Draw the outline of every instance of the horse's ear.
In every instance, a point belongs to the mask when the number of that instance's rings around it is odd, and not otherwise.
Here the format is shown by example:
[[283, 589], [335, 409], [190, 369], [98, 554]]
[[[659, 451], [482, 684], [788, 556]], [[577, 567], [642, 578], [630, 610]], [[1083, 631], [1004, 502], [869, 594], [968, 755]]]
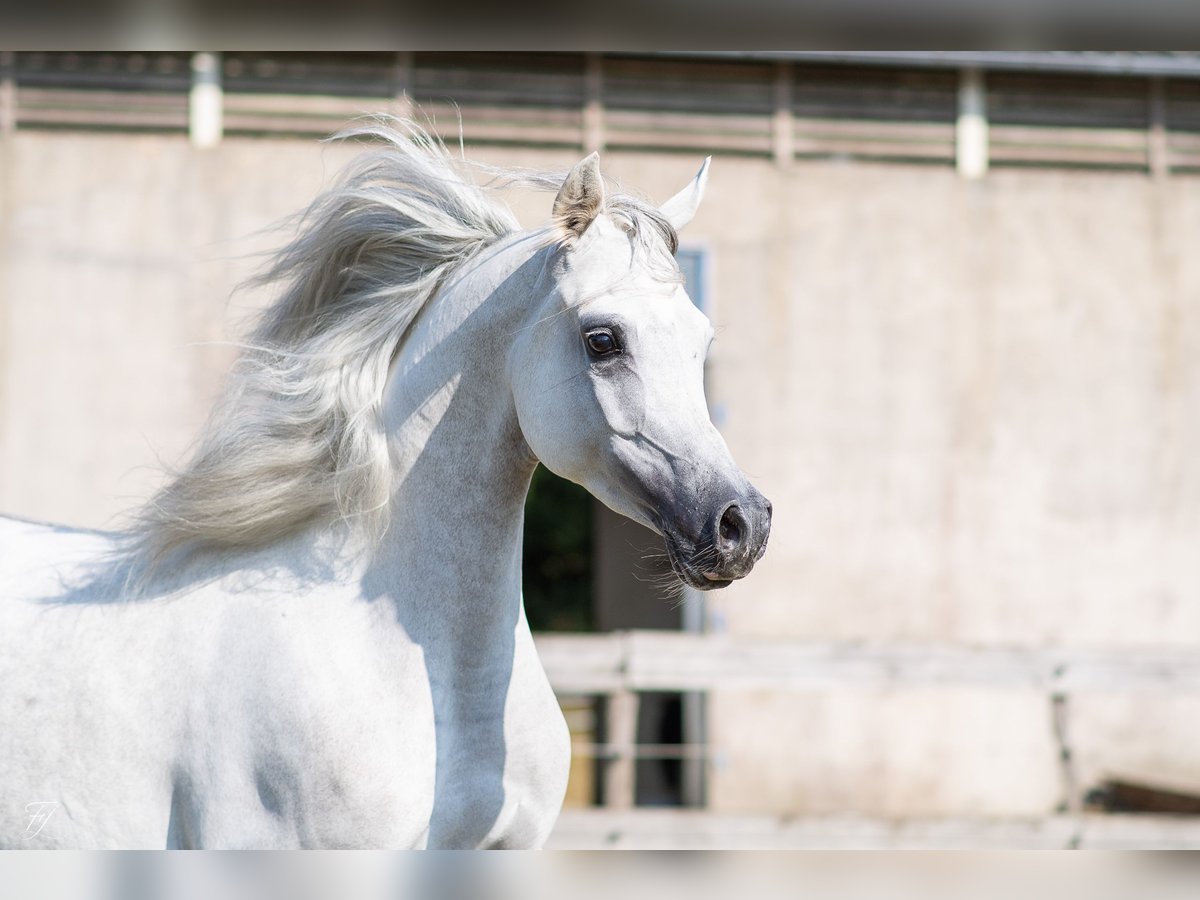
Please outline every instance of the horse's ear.
[[660, 207], [660, 211], [677, 232], [687, 225], [695, 215], [704, 194], [711, 157], [707, 157], [696, 176], [686, 187]]
[[582, 234], [603, 209], [605, 200], [605, 189], [600, 171], [598, 153], [594, 152], [574, 166], [567, 176], [554, 201], [553, 216], [563, 227], [577, 236]]

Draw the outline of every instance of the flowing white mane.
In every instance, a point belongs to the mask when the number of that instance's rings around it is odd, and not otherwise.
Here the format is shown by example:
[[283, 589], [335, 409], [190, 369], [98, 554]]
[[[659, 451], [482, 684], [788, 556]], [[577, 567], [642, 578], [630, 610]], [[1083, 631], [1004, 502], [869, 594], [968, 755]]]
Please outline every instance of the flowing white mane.
[[[465, 164], [451, 156], [442, 143], [411, 122], [374, 123], [342, 133], [338, 138], [370, 138], [384, 143], [361, 156], [299, 218], [299, 235], [279, 251], [257, 282], [282, 284], [282, 296], [262, 315], [189, 461], [138, 514], [130, 531], [130, 562], [145, 575], [167, 559], [186, 558], [199, 551], [227, 551], [266, 545], [312, 523], [349, 519], [369, 537], [383, 531], [392, 484], [379, 407], [389, 366], [412, 321], [453, 271], [519, 226], [510, 211], [462, 173]], [[656, 209], [630, 196], [610, 194], [605, 211], [655, 260], [668, 259], [676, 247], [676, 233]], [[517, 173], [472, 166], [492, 174], [494, 184], [556, 191], [565, 177], [560, 173]]]

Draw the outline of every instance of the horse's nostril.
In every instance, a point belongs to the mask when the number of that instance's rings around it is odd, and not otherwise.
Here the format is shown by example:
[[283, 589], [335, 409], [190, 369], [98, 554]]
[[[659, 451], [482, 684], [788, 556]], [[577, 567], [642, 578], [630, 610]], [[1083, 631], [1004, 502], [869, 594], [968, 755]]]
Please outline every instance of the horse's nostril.
[[719, 522], [719, 534], [722, 542], [728, 545], [736, 546], [741, 543], [743, 532], [743, 522], [740, 511], [736, 505], [731, 505], [723, 513]]

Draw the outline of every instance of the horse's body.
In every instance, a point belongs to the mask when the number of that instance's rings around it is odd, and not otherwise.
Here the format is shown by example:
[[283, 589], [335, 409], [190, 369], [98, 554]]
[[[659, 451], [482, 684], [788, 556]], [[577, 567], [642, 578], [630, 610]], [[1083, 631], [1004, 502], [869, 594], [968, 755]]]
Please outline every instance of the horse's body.
[[[618, 510], [662, 531], [680, 576], [699, 587], [719, 586], [748, 572], [765, 545], [769, 508], [737, 472], [703, 410], [700, 366], [710, 330], [679, 288], [642, 264], [646, 224], [608, 216], [593, 159], [572, 171], [558, 197], [554, 228], [481, 241], [394, 325], [375, 383], [348, 358], [316, 375], [302, 367], [330, 349], [343, 315], [379, 314], [358, 296], [347, 314], [311, 290], [277, 315], [268, 338], [278, 347], [259, 367], [297, 360], [284, 386], [238, 388], [190, 468], [160, 495], [131, 534], [113, 535], [0, 519], [0, 847], [387, 847], [540, 846], [552, 826], [566, 785], [568, 733], [533, 646], [520, 597], [522, 509], [530, 478], [539, 459]], [[436, 154], [393, 137], [398, 164], [437, 169]], [[344, 290], [379, 249], [363, 246], [336, 267]], [[253, 417], [259, 403], [287, 403], [304, 401], [268, 428]], [[703, 182], [672, 202], [690, 216]], [[352, 507], [330, 516], [324, 490]], [[363, 525], [381, 511], [382, 537]], [[480, 201], [460, 181], [461, 205]], [[331, 438], [324, 418], [336, 419], [342, 431]], [[286, 343], [288, 328], [310, 343]], [[316, 225], [314, 242], [337, 216]], [[363, 180], [344, 193], [363, 197]], [[384, 495], [378, 510], [363, 501]]]

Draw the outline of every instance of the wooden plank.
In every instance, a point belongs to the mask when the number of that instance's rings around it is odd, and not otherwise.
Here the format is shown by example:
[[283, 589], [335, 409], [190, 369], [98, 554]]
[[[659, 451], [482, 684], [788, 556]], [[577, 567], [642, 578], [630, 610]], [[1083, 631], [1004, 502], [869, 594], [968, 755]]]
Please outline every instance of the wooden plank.
[[170, 109], [186, 109], [188, 98], [187, 92], [155, 92], [147, 91], [133, 92], [104, 90], [44, 88], [19, 85], [19, 109], [26, 110], [64, 108], [103, 111], [109, 110]]
[[811, 117], [796, 117], [795, 122], [797, 137], [803, 137], [833, 139], [850, 138], [865, 140], [873, 138], [879, 139], [937, 143], [943, 142], [952, 147], [955, 136], [955, 123], [904, 122], [845, 120]]
[[546, 671], [556, 691], [599, 694], [620, 689], [639, 691], [759, 691], [877, 690], [896, 687], [980, 685], [998, 689], [1104, 693], [1168, 691], [1176, 695], [1200, 692], [1200, 652], [1180, 649], [1123, 649], [1091, 650], [1002, 646], [978, 647], [941, 643], [903, 643], [873, 644], [771, 639], [652, 631], [590, 635], [539, 634], [535, 639]]
[[1194, 170], [1200, 167], [1200, 133], [1185, 133], [1168, 131], [1166, 139], [1167, 147], [1168, 164], [1172, 171], [1183, 170]]
[[1108, 849], [1200, 849], [1200, 819], [1159, 816], [1109, 815], [1054, 816], [1022, 819], [939, 818], [892, 820], [849, 815], [841, 816], [741, 815], [677, 809], [643, 809], [633, 810], [575, 809], [562, 812], [546, 847], [553, 849], [711, 850], [716, 849], [995, 849], [1016, 850], [1081, 848]]
[[621, 810], [633, 808], [635, 804], [635, 773], [636, 763], [635, 750], [639, 703], [637, 694], [628, 690], [618, 690], [609, 696], [607, 705], [606, 722], [610, 751], [610, 757], [605, 772], [603, 794], [605, 806], [610, 809]]
[[990, 151], [992, 159], [1001, 162], [1020, 162], [1062, 165], [1109, 165], [1146, 168], [1149, 164], [1147, 132], [1117, 129], [1088, 128], [1059, 128], [1030, 126], [992, 125], [990, 129]]
[[1048, 663], [1018, 649], [979, 650], [949, 646], [938, 647], [894, 645], [888, 647], [739, 639], [729, 637], [699, 638], [685, 634], [679, 643], [664, 634], [646, 632], [630, 634], [626, 674], [632, 684], [641, 690], [720, 689], [743, 690], [829, 690], [852, 683], [859, 688], [880, 689], [899, 682], [927, 684], [946, 683], [982, 683], [1027, 687], [1042, 684], [1049, 674]]
[[18, 105], [15, 118], [17, 126], [75, 126], [89, 128], [186, 130], [188, 113], [186, 103], [174, 108], [137, 107], [111, 108], [86, 106], [80, 107], [47, 105], [33, 106], [24, 104], [24, 91], [18, 94]]
[[1007, 146], [994, 144], [990, 158], [992, 162], [1000, 164], [1019, 164], [1037, 167], [1095, 167], [1144, 170], [1148, 168], [1148, 162], [1144, 152], [1130, 152], [1099, 148], [1079, 148], [1054, 150], [1042, 147]]
[[772, 130], [770, 118], [765, 116], [752, 116], [737, 114], [709, 114], [654, 111], [607, 110], [607, 123], [609, 127], [628, 131], [645, 130], [653, 132], [672, 131], [684, 133], [700, 133], [745, 134], [770, 141]]
[[755, 116], [669, 112], [645, 112], [605, 108], [605, 139], [608, 146], [634, 148], [673, 148], [691, 150], [721, 150], [770, 155], [773, 149], [771, 118]]
[[[295, 117], [300, 116], [349, 117], [377, 113], [387, 106], [387, 102], [375, 97], [304, 94], [267, 94], [227, 93], [225, 102], [227, 114]], [[518, 126], [524, 124], [539, 125], [556, 124], [566, 128], [579, 128], [583, 116], [580, 110], [493, 105], [467, 107], [442, 103], [433, 103], [421, 107], [417, 115], [434, 120], [453, 120], [456, 128], [460, 113], [466, 126], [483, 122], [502, 122]]]
[[[225, 127], [229, 132], [328, 135], [361, 117], [378, 113], [387, 105], [367, 98], [353, 98], [314, 96], [231, 95], [226, 94]], [[579, 146], [580, 111], [518, 108], [474, 108], [463, 110], [448, 106], [420, 108], [418, 114], [430, 129], [449, 141], [458, 141], [460, 124], [463, 137], [468, 141]]]
[[225, 108], [228, 113], [263, 115], [310, 116], [355, 115], [377, 111], [385, 103], [380, 98], [365, 96], [342, 96], [336, 95], [227, 92], [225, 96]]
[[911, 158], [953, 161], [955, 156], [955, 124], [908, 122], [881, 122], [841, 121], [826, 119], [803, 118], [796, 120], [794, 145], [797, 153], [807, 156], [849, 156], [878, 159], [883, 158]]
[[994, 142], [1046, 148], [1082, 149], [1097, 148], [1124, 150], [1145, 156], [1146, 132], [1140, 130], [1023, 126], [1005, 125], [992, 127], [992, 136]]
[[457, 122], [460, 113], [466, 126], [476, 122], [500, 122], [534, 126], [554, 125], [578, 131], [582, 124], [582, 111], [578, 109], [538, 108], [492, 105], [469, 106], [442, 104], [435, 104], [421, 108], [420, 115]]
[[1192, 651], [1175, 649], [1141, 649], [1129, 651], [1067, 650], [1047, 653], [1055, 668], [1054, 683], [1056, 689], [1068, 692], [1116, 692], [1165, 691], [1175, 694], [1200, 693], [1200, 655]]
[[703, 153], [728, 152], [767, 156], [772, 152], [769, 138], [754, 136], [705, 132], [636, 130], [613, 127], [606, 130], [606, 142], [609, 147], [628, 150], [646, 149], [673, 150]]
[[622, 689], [625, 683], [624, 666], [627, 653], [625, 646], [626, 637], [623, 632], [609, 635], [543, 634], [535, 637], [539, 657], [556, 691], [563, 693], [605, 693]]
[[1072, 163], [1091, 164], [1105, 163], [1147, 166], [1148, 161], [1144, 140], [1139, 147], [1091, 146], [1078, 144], [1056, 143], [1048, 141], [1033, 143], [1014, 141], [1001, 137], [991, 142], [992, 159], [1034, 162], [1040, 161], [1050, 164]]
[[798, 140], [795, 149], [798, 156], [811, 158], [846, 157], [864, 160], [916, 160], [940, 162], [953, 162], [953, 155], [945, 145], [881, 140]]

